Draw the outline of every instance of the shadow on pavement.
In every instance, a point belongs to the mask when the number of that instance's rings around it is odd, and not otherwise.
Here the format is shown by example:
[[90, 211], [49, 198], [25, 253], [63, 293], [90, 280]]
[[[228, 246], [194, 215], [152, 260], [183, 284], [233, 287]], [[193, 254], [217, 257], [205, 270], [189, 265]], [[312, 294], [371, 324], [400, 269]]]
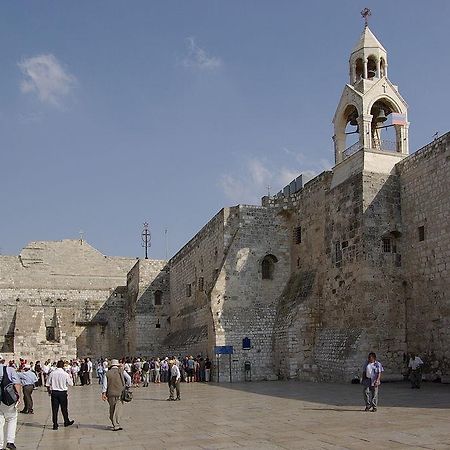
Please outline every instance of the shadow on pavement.
[[[305, 382], [290, 380], [292, 381], [271, 381], [232, 383], [211, 383], [212, 386], [238, 391], [281, 398], [341, 407], [360, 405], [364, 406], [363, 397], [363, 389], [361, 385]], [[386, 407], [437, 408], [450, 408], [450, 385], [430, 382], [422, 384], [422, 390], [411, 389], [409, 382], [393, 382], [382, 384], [379, 390], [379, 405]]]

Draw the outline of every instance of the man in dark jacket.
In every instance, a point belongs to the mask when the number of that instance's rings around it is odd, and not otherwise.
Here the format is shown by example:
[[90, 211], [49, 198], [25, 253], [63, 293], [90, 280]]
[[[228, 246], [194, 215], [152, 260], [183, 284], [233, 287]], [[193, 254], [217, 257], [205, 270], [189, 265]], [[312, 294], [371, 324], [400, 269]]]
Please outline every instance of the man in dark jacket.
[[80, 369], [79, 373], [81, 385], [83, 385], [87, 384], [88, 369], [88, 365], [86, 359], [83, 359], [80, 365]]

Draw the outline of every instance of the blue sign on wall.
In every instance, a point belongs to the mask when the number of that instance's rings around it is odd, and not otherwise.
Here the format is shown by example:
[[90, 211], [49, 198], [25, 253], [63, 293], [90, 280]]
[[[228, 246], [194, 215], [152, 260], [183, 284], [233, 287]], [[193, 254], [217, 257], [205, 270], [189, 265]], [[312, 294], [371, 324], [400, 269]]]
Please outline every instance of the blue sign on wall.
[[233, 346], [215, 346], [215, 354], [233, 354], [234, 352]]

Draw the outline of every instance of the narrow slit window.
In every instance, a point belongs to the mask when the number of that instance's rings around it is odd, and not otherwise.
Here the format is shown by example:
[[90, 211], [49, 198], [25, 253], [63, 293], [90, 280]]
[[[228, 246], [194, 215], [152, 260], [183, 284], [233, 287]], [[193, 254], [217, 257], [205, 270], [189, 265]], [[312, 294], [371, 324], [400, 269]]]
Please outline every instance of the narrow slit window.
[[341, 242], [336, 242], [335, 245], [335, 262], [337, 263], [341, 262], [342, 258]]
[[418, 226], [418, 233], [419, 241], [421, 242], [425, 240], [425, 228], [424, 226], [420, 226], [419, 228]]
[[296, 244], [300, 244], [302, 241], [302, 230], [300, 226], [299, 226], [294, 229], [294, 241]]

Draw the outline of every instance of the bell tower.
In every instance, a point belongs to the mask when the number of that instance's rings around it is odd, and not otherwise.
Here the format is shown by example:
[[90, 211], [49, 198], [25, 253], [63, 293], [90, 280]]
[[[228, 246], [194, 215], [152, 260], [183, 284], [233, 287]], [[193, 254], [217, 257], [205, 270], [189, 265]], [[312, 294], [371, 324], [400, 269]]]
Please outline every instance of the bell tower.
[[367, 23], [367, 18], [371, 11], [366, 9], [362, 13], [366, 23], [363, 31], [350, 56], [349, 63], [349, 83], [345, 86], [333, 120], [334, 130], [335, 163], [338, 164], [358, 151], [386, 154], [395, 154], [399, 156], [408, 155], [408, 135], [407, 104], [398, 91], [398, 87], [391, 82], [388, 77], [388, 59], [386, 50], [371, 31]]

